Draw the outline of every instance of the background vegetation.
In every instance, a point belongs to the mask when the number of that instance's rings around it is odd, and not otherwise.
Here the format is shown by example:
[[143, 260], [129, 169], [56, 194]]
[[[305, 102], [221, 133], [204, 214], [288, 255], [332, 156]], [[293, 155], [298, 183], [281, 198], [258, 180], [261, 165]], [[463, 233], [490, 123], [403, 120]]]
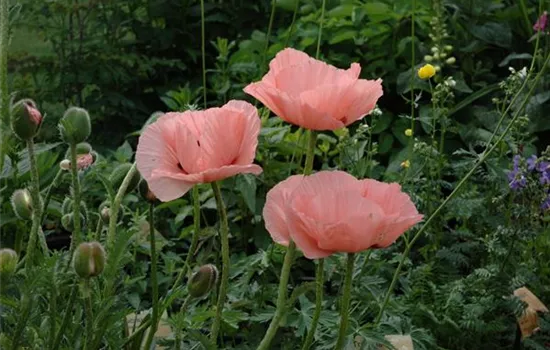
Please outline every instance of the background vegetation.
[[[548, 72], [542, 75], [531, 91], [518, 92], [532, 63], [535, 73], [543, 69], [549, 46], [545, 32], [536, 41], [533, 25], [549, 2], [522, 0], [327, 0], [320, 59], [346, 69], [353, 61], [362, 64], [361, 78], [383, 78], [384, 93], [378, 111], [346, 131], [320, 133], [315, 169], [338, 167], [358, 176], [399, 182], [428, 217], [478, 161], [511, 121], [511, 128], [492, 153], [422, 234], [406, 259], [381, 322], [374, 324], [393, 274], [415, 230], [388, 249], [368, 251], [359, 256], [354, 281], [350, 327], [360, 347], [369, 348], [384, 343], [385, 334], [411, 334], [417, 349], [547, 349], [550, 341], [549, 317], [541, 319], [541, 331], [519, 344], [516, 319], [526, 306], [511, 295], [516, 288], [527, 285], [542, 301], [550, 302], [550, 215], [541, 205], [549, 190], [533, 174], [523, 191], [510, 190], [508, 175], [514, 155], [546, 157], [550, 126], [547, 113], [550, 97]], [[154, 112], [181, 111], [202, 106], [201, 15], [199, 1], [141, 0], [67, 0], [47, 1], [13, 0], [10, 13], [9, 90], [17, 98], [32, 97], [46, 117], [38, 138], [38, 159], [41, 188], [47, 188], [58, 172], [57, 164], [66, 157], [56, 126], [67, 107], [74, 105], [86, 108], [92, 117], [93, 133], [89, 141], [99, 154], [95, 165], [85, 172], [82, 191], [88, 210], [86, 225], [93, 232], [99, 207], [106, 198], [101, 176], [110, 174], [117, 165], [132, 162], [140, 129]], [[261, 217], [266, 191], [295, 171], [295, 159], [303, 157], [306, 140], [301, 131], [282, 122], [261, 108], [263, 126], [257, 159], [264, 169], [262, 177], [240, 176], [224, 181], [222, 190], [230, 218], [232, 271], [228, 304], [223, 316], [224, 349], [252, 349], [260, 341], [273, 314], [284, 249], [272, 243]], [[241, 90], [245, 85], [262, 77], [275, 54], [287, 46], [315, 54], [322, 8], [320, 0], [205, 1], [206, 67], [206, 102], [215, 107], [233, 98], [254, 101]], [[118, 312], [96, 322], [109, 326], [103, 343], [110, 348], [121, 348], [121, 317], [150, 308], [149, 254], [147, 208], [134, 192], [125, 196], [119, 236], [128, 237], [121, 291], [116, 297], [96, 297], [98, 311], [116, 305]], [[198, 251], [188, 252], [193, 231], [191, 198], [185, 197], [156, 207], [160, 265], [159, 288], [163, 296], [172, 285], [186, 254], [193, 254], [197, 266], [206, 263], [219, 264], [216, 204], [210, 187], [200, 188], [202, 228]], [[21, 142], [5, 134], [1, 144], [5, 157], [1, 173], [2, 197], [0, 219], [1, 245], [21, 253], [30, 225], [15, 218], [8, 197], [30, 180], [28, 158]], [[24, 337], [25, 345], [46, 349], [48, 324], [61, 324], [61, 314], [47, 313], [53, 299], [60, 303], [68, 298], [67, 273], [60, 270], [61, 249], [36, 274], [35, 283], [22, 287], [32, 289], [37, 303]], [[272, 348], [293, 350], [308, 332], [314, 307], [314, 263], [301, 257], [293, 267], [291, 282], [297, 292]], [[316, 336], [315, 349], [332, 349], [336, 338], [338, 301], [345, 261], [339, 254], [325, 261], [324, 308]], [[67, 248], [70, 234], [61, 226], [62, 204], [71, 184], [69, 174], [61, 177], [49, 203], [44, 228], [51, 249]], [[185, 349], [205, 343], [200, 331], [213, 315], [208, 300], [194, 304], [186, 314], [168, 313], [175, 330], [186, 330]], [[2, 334], [13, 332], [21, 306], [16, 292], [1, 295]], [[431, 83], [418, 79], [415, 71], [427, 61], [441, 68]], [[81, 337], [75, 321], [73, 334], [62, 342], [67, 349]], [[416, 120], [413, 137], [406, 136], [413, 109]], [[174, 344], [173, 335], [164, 342]]]

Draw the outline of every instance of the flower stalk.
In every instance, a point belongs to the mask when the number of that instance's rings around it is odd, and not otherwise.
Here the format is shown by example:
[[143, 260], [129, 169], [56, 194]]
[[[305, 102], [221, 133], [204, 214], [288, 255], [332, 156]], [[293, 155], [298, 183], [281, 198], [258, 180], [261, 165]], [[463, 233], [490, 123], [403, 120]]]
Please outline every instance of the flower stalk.
[[355, 257], [355, 253], [348, 253], [347, 256], [346, 271], [343, 289], [343, 294], [341, 303], [340, 320], [340, 325], [337, 342], [334, 350], [340, 350], [344, 348], [345, 343], [349, 318], [349, 308], [351, 296], [351, 287], [353, 278], [353, 274]]
[[34, 142], [32, 138], [27, 141], [27, 146], [29, 158], [31, 177], [30, 193], [33, 207], [32, 218], [32, 224], [27, 249], [25, 265], [28, 270], [32, 264], [35, 250], [37, 243], [38, 235], [41, 234], [40, 225], [41, 227], [42, 207], [40, 201], [39, 176], [34, 148]]
[[73, 215], [74, 227], [73, 231], [71, 235], [71, 244], [69, 256], [71, 256], [75, 249], [82, 240], [81, 233], [81, 213], [80, 209], [81, 205], [80, 192], [80, 180], [78, 175], [77, 160], [77, 147], [76, 143], [71, 143], [69, 147], [70, 147], [70, 152], [71, 162], [70, 160], [72, 183], [74, 200], [73, 209]]
[[220, 329], [223, 309], [227, 292], [229, 273], [229, 265], [230, 261], [229, 252], [229, 232], [228, 221], [226, 211], [221, 194], [220, 185], [216, 182], [212, 182], [211, 186], [213, 190], [220, 218], [220, 235], [222, 254], [222, 269], [220, 286], [218, 292], [218, 297], [216, 307], [216, 315], [212, 326], [211, 335], [211, 340], [215, 342], [218, 336]]
[[157, 266], [157, 259], [154, 222], [154, 204], [151, 203], [149, 206], [149, 230], [150, 242], [151, 264], [151, 273], [152, 295], [152, 305], [151, 328], [148, 334], [145, 344], [145, 349], [150, 349], [153, 339], [154, 335], [157, 331], [159, 315], [159, 304], [158, 289]]

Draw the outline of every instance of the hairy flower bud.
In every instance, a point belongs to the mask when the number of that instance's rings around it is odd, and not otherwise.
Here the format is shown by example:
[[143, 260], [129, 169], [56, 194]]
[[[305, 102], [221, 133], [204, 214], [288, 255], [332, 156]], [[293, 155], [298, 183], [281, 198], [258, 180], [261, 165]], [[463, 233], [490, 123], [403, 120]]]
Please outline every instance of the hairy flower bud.
[[8, 248], [0, 249], [0, 277], [9, 277], [15, 272], [18, 261], [17, 253], [13, 250]]
[[145, 179], [142, 179], [139, 184], [138, 190], [143, 199], [151, 203], [155, 203], [158, 200], [155, 195], [151, 192]]
[[11, 201], [12, 206], [13, 210], [19, 219], [23, 220], [29, 220], [32, 218], [32, 214], [33, 210], [31, 197], [30, 192], [26, 189], [18, 189], [12, 194]]
[[[116, 167], [111, 174], [109, 178], [114, 190], [117, 191], [133, 164], [127, 163], [123, 163]], [[141, 175], [136, 171], [131, 179], [126, 191], [126, 193], [132, 192], [138, 185], [141, 178]]]
[[218, 275], [217, 267], [211, 264], [207, 264], [202, 266], [193, 274], [188, 283], [188, 291], [190, 296], [196, 298], [204, 297], [213, 289], [216, 284]]
[[70, 107], [64, 114], [59, 123], [59, 128], [62, 140], [67, 143], [72, 144], [77, 144], [85, 141], [89, 136], [91, 132], [91, 124], [88, 112], [84, 109], [76, 107]]
[[14, 104], [11, 108], [10, 114], [11, 118], [10, 121], [12, 130], [17, 137], [22, 140], [28, 140], [33, 138], [38, 132], [43, 119], [42, 115], [38, 110], [34, 101], [27, 99], [23, 99]]
[[88, 278], [98, 276], [103, 271], [105, 263], [105, 252], [103, 246], [98, 242], [89, 242], [81, 243], [75, 250], [73, 258], [73, 267], [77, 275], [82, 278]]
[[[64, 229], [69, 232], [73, 232], [74, 230], [74, 213], [71, 212], [66, 214], [62, 216], [61, 221], [61, 223]], [[81, 226], [83, 226], [85, 222], [86, 219], [84, 215], [80, 214], [80, 220]]]
[[70, 160], [66, 159], [62, 160], [59, 164], [60, 168], [63, 170], [70, 170]]

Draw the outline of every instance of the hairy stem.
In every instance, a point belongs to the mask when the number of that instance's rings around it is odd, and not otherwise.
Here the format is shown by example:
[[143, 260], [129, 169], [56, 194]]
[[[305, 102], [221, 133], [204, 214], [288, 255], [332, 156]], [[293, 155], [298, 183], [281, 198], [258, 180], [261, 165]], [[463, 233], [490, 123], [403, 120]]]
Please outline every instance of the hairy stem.
[[56, 335], [54, 340], [53, 345], [49, 350], [56, 350], [60, 348], [60, 346], [64, 332], [68, 327], [71, 317], [73, 314], [73, 308], [76, 298], [78, 291], [78, 284], [75, 283], [72, 288], [69, 298], [60, 327]]
[[80, 194], [80, 182], [78, 174], [77, 161], [77, 155], [76, 144], [72, 143], [70, 145], [70, 153], [71, 159], [70, 159], [72, 182], [74, 201], [73, 208], [73, 212], [74, 228], [71, 237], [72, 237], [70, 251], [70, 257], [80, 242], [82, 242], [81, 231], [81, 224], [80, 209], [81, 205]]
[[211, 340], [215, 343], [219, 332], [221, 324], [222, 314], [226, 296], [229, 276], [229, 265], [230, 261], [229, 252], [229, 233], [228, 220], [219, 185], [215, 182], [211, 183], [213, 189], [220, 218], [220, 235], [222, 255], [222, 269], [220, 285], [218, 293], [218, 298], [216, 306], [216, 316], [212, 326], [211, 335]]
[[150, 238], [151, 266], [151, 273], [152, 295], [152, 307], [151, 328], [148, 335], [145, 345], [145, 349], [150, 349], [152, 342], [158, 326], [159, 310], [158, 286], [157, 273], [157, 263], [156, 244], [155, 240], [154, 217], [154, 204], [149, 204], [149, 234]]
[[38, 170], [34, 148], [34, 141], [30, 138], [27, 142], [27, 146], [29, 158], [31, 178], [31, 185], [29, 189], [31, 197], [33, 209], [32, 216], [32, 225], [27, 246], [26, 259], [25, 266], [27, 270], [31, 266], [32, 266], [34, 254], [37, 242], [38, 235], [42, 233], [40, 229], [41, 223], [40, 221], [42, 216], [42, 206], [40, 202], [40, 198], [39, 179]]
[[345, 342], [347, 333], [347, 329], [349, 318], [349, 308], [351, 296], [351, 288], [353, 277], [353, 273], [355, 257], [355, 253], [348, 253], [347, 258], [345, 280], [344, 279], [343, 293], [341, 302], [340, 321], [340, 325], [337, 342], [335, 348], [335, 350], [343, 349]]
[[302, 350], [307, 350], [311, 347], [319, 320], [321, 313], [323, 297], [324, 273], [324, 259], [317, 260], [316, 273], [315, 304], [315, 308], [311, 323], [311, 325], [305, 340]]

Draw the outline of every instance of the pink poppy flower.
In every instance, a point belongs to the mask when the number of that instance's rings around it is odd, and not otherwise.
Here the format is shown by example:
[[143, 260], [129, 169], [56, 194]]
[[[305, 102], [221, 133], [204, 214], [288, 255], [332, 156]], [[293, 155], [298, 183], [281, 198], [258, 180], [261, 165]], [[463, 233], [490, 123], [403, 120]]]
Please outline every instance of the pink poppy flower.
[[306, 257], [312, 259], [326, 257], [337, 252], [357, 252], [372, 248], [383, 248], [390, 245], [407, 230], [423, 218], [407, 194], [402, 192], [399, 184], [393, 183], [389, 184], [370, 179], [359, 180], [345, 172], [339, 171], [322, 171], [310, 176], [294, 175], [281, 182], [268, 192], [263, 213], [266, 228], [275, 242], [287, 246], [292, 239]]
[[537, 20], [533, 27], [533, 30], [537, 32], [541, 31], [545, 31], [547, 24], [548, 19], [548, 15], [547, 11], [544, 11], [543, 13]]
[[160, 200], [164, 202], [173, 200], [183, 195], [196, 184], [214, 182], [242, 173], [260, 174], [263, 170], [260, 166], [253, 164], [261, 125], [257, 109], [247, 102], [233, 100], [220, 108], [212, 108], [202, 111], [171, 112], [164, 115], [146, 128], [140, 137], [136, 154], [137, 168], [148, 184], [151, 191]]
[[377, 101], [383, 95], [381, 79], [373, 80], [358, 79], [362, 67], [357, 63], [353, 63], [350, 68], [346, 70], [340, 69], [310, 57], [306, 54], [288, 47], [277, 54], [271, 62], [269, 71], [261, 81], [250, 84], [244, 88], [245, 92], [253, 96], [286, 122], [313, 130], [335, 130], [348, 125], [362, 118], [373, 110]]

